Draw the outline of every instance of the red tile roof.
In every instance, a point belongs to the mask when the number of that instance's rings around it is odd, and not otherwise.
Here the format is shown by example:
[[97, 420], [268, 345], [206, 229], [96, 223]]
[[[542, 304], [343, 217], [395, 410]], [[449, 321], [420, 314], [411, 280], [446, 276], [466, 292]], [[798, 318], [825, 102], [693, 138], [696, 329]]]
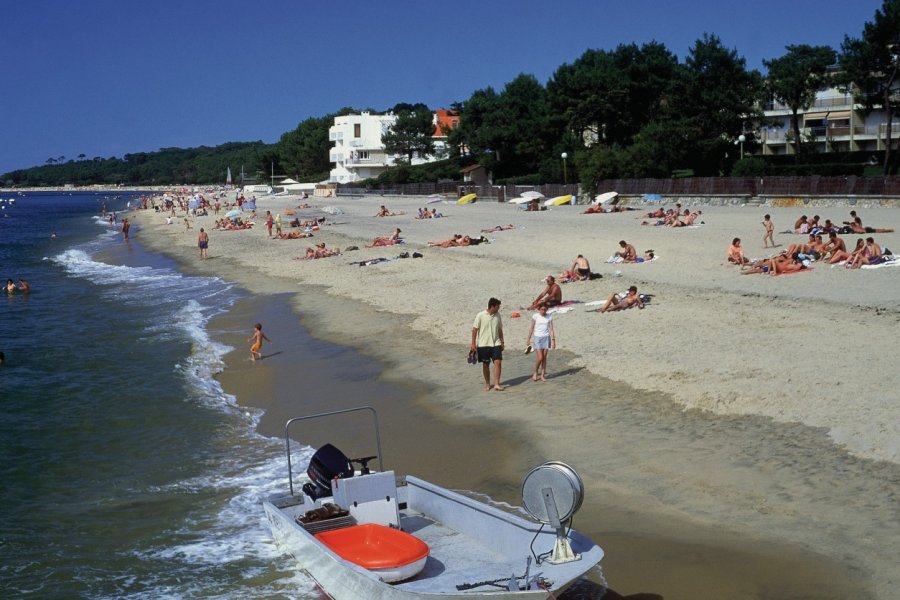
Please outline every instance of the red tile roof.
[[437, 120], [433, 137], [447, 137], [443, 129], [453, 129], [459, 126], [459, 113], [448, 109], [437, 109], [435, 112], [435, 116]]

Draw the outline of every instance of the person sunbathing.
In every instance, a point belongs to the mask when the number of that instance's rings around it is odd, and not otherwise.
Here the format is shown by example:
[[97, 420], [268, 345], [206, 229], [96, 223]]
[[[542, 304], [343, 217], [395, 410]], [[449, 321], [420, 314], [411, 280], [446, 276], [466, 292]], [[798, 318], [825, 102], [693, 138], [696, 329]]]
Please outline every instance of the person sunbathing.
[[636, 262], [637, 257], [637, 253], [633, 245], [629, 244], [624, 240], [620, 240], [619, 244], [622, 249], [621, 251], [615, 252], [614, 256], [623, 258], [623, 262]]
[[640, 309], [644, 309], [644, 303], [637, 291], [637, 287], [632, 285], [624, 295], [614, 294], [610, 296], [600, 311], [602, 313], [627, 309], [636, 306]]
[[308, 209], [312, 207], [307, 203], [304, 203], [299, 205], [295, 208], [302, 209]]
[[742, 266], [750, 263], [750, 260], [744, 256], [743, 249], [741, 246], [741, 242], [740, 238], [734, 238], [732, 243], [727, 252], [727, 263], [737, 264]]
[[793, 229], [795, 233], [804, 234], [809, 232], [809, 226], [808, 219], [806, 215], [802, 215], [800, 218], [795, 221]]
[[403, 212], [395, 213], [390, 211], [383, 205], [381, 205], [380, 210], [376, 213], [375, 217], [387, 217], [396, 216], [404, 214]]
[[661, 207], [655, 211], [649, 212], [637, 218], [663, 219], [666, 215], [666, 211]]
[[312, 234], [307, 232], [293, 231], [294, 232], [280, 233], [276, 234], [274, 237], [278, 239], [297, 239], [309, 237], [312, 237]]
[[858, 238], [855, 248], [852, 252], [848, 252], [846, 249], [834, 251], [831, 257], [828, 261], [828, 264], [837, 264], [841, 262], [851, 260], [858, 253], [862, 252], [865, 247], [865, 240], [862, 238]]
[[401, 230], [397, 227], [390, 235], [386, 236], [379, 236], [374, 239], [372, 245], [369, 247], [386, 246], [398, 244], [402, 242], [401, 235], [400, 237]]
[[530, 201], [525, 211], [542, 211], [546, 210], [546, 207], [540, 205], [539, 199], [535, 198]]
[[486, 233], [508, 230], [516, 228], [511, 224], [506, 225], [499, 225], [492, 228], [486, 229], [482, 229], [481, 232]]
[[809, 235], [807, 242], [801, 243], [790, 244], [786, 249], [781, 252], [781, 255], [792, 256], [798, 253], [803, 254], [810, 254], [813, 250], [816, 243], [815, 235]]
[[[324, 242], [320, 242], [313, 247], [308, 247], [305, 255], [302, 259], [316, 259], [334, 256], [340, 254], [340, 249], [328, 250]], [[302, 257], [295, 257], [296, 261]]]
[[592, 205], [587, 208], [582, 214], [595, 214], [602, 213], [606, 212], [601, 204], [595, 204], [597, 205]]
[[472, 245], [472, 237], [458, 234], [454, 234], [454, 236], [447, 240], [439, 242], [428, 242], [428, 246], [445, 248], [452, 247], [467, 246]]
[[822, 256], [820, 260], [824, 260], [838, 251], [846, 252], [846, 246], [842, 238], [839, 237], [836, 232], [832, 231], [829, 234], [829, 241], [823, 245], [821, 252]]
[[853, 269], [866, 265], [876, 264], [883, 262], [882, 251], [879, 245], [875, 243], [874, 238], [870, 237], [866, 239], [861, 251], [856, 253], [852, 258], [848, 260], [846, 266]]
[[590, 279], [591, 273], [591, 269], [588, 261], [583, 255], [579, 254], [573, 263], [572, 267], [568, 270], [564, 270], [560, 278], [564, 282], [584, 281]]
[[743, 275], [761, 273], [772, 275], [776, 275], [795, 272], [805, 269], [808, 265], [808, 261], [802, 262], [794, 259], [784, 254], [754, 262], [751, 268], [742, 272]]
[[850, 232], [859, 234], [866, 233], [890, 233], [895, 231], [891, 228], [884, 228], [864, 227], [862, 223], [861, 217], [856, 216], [851, 224], [849, 223]]
[[702, 211], [698, 211], [691, 213], [685, 208], [684, 221], [679, 220], [676, 218], [672, 221], [671, 226], [674, 227], [682, 227], [689, 226], [693, 225], [695, 221], [702, 213]]
[[549, 307], [558, 306], [562, 301], [562, 292], [560, 287], [556, 282], [555, 277], [551, 276], [546, 277], [545, 281], [547, 285], [533, 302], [529, 308], [531, 310], [536, 310], [540, 305], [545, 304]]

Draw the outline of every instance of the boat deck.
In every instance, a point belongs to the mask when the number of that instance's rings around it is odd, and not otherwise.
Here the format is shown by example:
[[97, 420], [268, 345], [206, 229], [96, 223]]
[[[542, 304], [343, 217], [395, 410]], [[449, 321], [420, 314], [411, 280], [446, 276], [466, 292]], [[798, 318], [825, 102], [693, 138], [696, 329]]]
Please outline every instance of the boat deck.
[[[456, 585], [486, 581], [503, 580], [499, 587], [506, 588], [506, 583], [512, 574], [523, 575], [526, 567], [526, 555], [511, 559], [488, 549], [467, 536], [451, 529], [418, 512], [406, 509], [401, 512], [401, 526], [403, 530], [417, 537], [429, 545], [430, 553], [423, 570], [414, 578], [394, 585], [405, 590], [418, 592], [457, 591]], [[479, 590], [483, 591], [493, 586], [482, 586]]]

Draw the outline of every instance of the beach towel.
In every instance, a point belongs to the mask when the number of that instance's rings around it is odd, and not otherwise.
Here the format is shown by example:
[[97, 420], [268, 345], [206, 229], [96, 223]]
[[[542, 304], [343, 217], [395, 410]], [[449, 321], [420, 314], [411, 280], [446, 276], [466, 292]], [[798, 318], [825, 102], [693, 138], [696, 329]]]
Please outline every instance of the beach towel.
[[623, 263], [624, 259], [620, 256], [612, 255], [606, 261], [606, 263], [610, 264], [614, 264]]
[[573, 306], [582, 302], [575, 300], [569, 300], [562, 303], [556, 306], [549, 308], [547, 311], [548, 314], [564, 314], [570, 312], [574, 310]]
[[807, 267], [807, 268], [796, 271], [789, 272], [785, 273], [775, 273], [774, 276], [781, 276], [794, 274], [807, 272], [813, 270], [813, 267]]
[[861, 268], [866, 269], [875, 269], [885, 267], [893, 267], [900, 266], [900, 258], [895, 257], [881, 263], [872, 265], [862, 265]]

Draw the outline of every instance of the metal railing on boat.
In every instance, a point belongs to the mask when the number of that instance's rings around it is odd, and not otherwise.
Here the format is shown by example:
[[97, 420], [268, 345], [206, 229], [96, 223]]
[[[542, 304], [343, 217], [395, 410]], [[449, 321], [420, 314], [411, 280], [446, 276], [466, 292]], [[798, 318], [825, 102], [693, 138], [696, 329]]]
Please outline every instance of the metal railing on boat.
[[299, 417], [295, 417], [288, 420], [285, 425], [285, 440], [288, 468], [290, 496], [294, 495], [289, 431], [292, 424], [299, 421], [305, 421], [361, 411], [367, 411], [371, 412], [373, 418], [375, 434], [375, 438], [380, 471], [384, 471], [380, 437], [379, 423], [377, 413], [373, 407], [369, 406], [362, 406], [353, 408]]

